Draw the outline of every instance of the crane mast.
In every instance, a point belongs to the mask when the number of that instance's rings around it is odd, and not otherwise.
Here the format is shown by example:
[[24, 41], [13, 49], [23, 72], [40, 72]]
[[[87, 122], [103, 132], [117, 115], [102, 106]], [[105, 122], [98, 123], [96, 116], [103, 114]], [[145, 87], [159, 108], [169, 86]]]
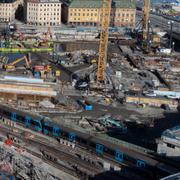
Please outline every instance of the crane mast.
[[105, 77], [105, 70], [107, 59], [107, 50], [108, 42], [109, 24], [110, 19], [111, 5], [111, 0], [102, 0], [101, 18], [101, 24], [100, 39], [98, 59], [98, 66], [97, 77], [97, 81], [102, 82], [104, 81]]
[[150, 0], [144, 0], [144, 8], [143, 12], [142, 27], [143, 31], [146, 32], [148, 31], [148, 23], [149, 19], [150, 5]]

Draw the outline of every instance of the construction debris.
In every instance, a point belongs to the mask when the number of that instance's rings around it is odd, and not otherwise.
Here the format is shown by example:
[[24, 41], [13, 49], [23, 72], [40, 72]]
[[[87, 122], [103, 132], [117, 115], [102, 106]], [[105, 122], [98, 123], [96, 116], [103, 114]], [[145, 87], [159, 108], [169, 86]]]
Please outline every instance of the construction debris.
[[73, 179], [71, 180], [76, 179], [66, 175], [65, 173], [47, 164], [40, 159], [26, 152], [19, 151], [19, 149], [12, 146], [10, 149], [7, 145], [4, 145], [1, 141], [0, 144], [0, 171], [20, 179], [29, 180], [33, 179], [38, 180], [54, 180], [67, 179], [65, 180]]

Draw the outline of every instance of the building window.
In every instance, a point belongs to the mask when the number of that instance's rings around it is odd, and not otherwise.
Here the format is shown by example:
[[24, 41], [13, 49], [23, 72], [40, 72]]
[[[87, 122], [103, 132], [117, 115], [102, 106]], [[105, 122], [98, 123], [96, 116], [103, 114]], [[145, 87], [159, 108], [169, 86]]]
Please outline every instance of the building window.
[[91, 13], [91, 16], [93, 16], [93, 13]]
[[80, 13], [77, 14], [80, 16]]
[[89, 13], [87, 13], [87, 16], [89, 16]]

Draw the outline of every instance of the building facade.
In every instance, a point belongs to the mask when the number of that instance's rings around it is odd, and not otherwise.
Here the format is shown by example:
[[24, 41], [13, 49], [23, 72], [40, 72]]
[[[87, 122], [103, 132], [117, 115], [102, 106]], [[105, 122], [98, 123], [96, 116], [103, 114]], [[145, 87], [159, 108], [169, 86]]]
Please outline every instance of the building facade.
[[60, 26], [61, 24], [61, 2], [58, 0], [27, 0], [26, 3], [25, 7], [26, 11], [26, 23], [31, 25], [48, 26]]
[[[94, 26], [100, 26], [101, 16], [101, 14], [102, 0], [73, 0], [70, 4], [67, 9], [66, 22], [71, 25]], [[112, 0], [111, 16], [110, 21], [110, 26], [127, 27], [133, 27], [135, 24], [135, 15], [136, 13], [135, 4], [134, 0]]]
[[16, 1], [12, 0], [14, 1], [0, 1], [0, 22], [11, 22], [15, 20], [15, 13], [17, 9], [20, 2], [21, 1]]

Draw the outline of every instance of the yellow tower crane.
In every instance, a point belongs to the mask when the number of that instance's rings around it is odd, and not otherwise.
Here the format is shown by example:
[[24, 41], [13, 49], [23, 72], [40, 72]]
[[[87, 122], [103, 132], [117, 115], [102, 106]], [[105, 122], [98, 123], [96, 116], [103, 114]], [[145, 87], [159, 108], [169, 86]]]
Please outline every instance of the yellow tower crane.
[[101, 18], [101, 24], [100, 39], [98, 59], [98, 63], [97, 80], [99, 82], [104, 82], [105, 76], [105, 70], [107, 59], [107, 50], [108, 42], [109, 24], [110, 20], [111, 4], [111, 0], [102, 0]]
[[142, 24], [142, 28], [144, 31], [145, 32], [149, 31], [148, 30], [149, 15], [150, 9], [150, 0], [144, 0], [144, 8], [143, 13]]

